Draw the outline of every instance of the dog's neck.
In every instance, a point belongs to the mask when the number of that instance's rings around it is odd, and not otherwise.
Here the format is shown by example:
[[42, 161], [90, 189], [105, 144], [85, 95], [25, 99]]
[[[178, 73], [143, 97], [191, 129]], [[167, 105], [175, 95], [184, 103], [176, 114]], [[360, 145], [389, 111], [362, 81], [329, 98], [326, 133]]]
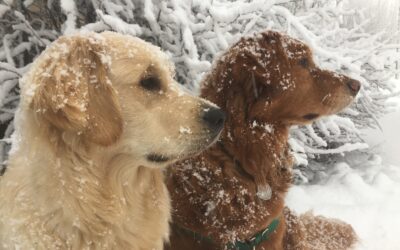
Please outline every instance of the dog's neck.
[[[57, 232], [57, 237], [63, 242], [83, 241], [90, 239], [98, 238], [100, 242], [110, 242], [125, 249], [121, 242], [129, 242], [130, 233], [137, 234], [136, 230], [141, 230], [134, 227], [138, 218], [132, 217], [133, 212], [138, 206], [165, 217], [164, 221], [149, 219], [149, 223], [163, 231], [167, 230], [169, 215], [162, 211], [169, 211], [169, 200], [161, 169], [153, 169], [133, 164], [138, 161], [130, 154], [120, 153], [118, 148], [110, 147], [106, 148], [85, 143], [74, 135], [60, 134], [54, 130], [44, 129], [30, 124], [25, 129], [23, 138], [27, 139], [17, 150], [16, 155], [23, 155], [27, 158], [22, 162], [14, 161], [13, 157], [10, 158], [10, 168], [17, 167], [23, 168], [24, 175], [30, 176], [29, 189], [25, 190], [27, 198], [27, 203], [31, 204], [26, 213], [34, 214], [38, 223], [47, 222], [40, 227], [49, 232]], [[114, 237], [113, 230], [125, 232], [117, 234], [128, 239], [116, 239], [106, 240], [107, 237]], [[10, 169], [10, 174], [17, 171]], [[37, 147], [33, 151], [32, 144]], [[141, 200], [139, 196], [147, 196]], [[116, 246], [112, 245], [108, 249]]]
[[[246, 174], [250, 175], [259, 189], [264, 189], [282, 180], [277, 180], [275, 172], [287, 168], [291, 167], [292, 162], [287, 143], [289, 132], [289, 126], [278, 122], [269, 122], [250, 117], [247, 107], [253, 102], [255, 97], [252, 90], [244, 89], [246, 85], [241, 84], [242, 79], [235, 79], [231, 74], [231, 72], [226, 64], [222, 63], [218, 63], [212, 73], [205, 78], [201, 94], [205, 98], [215, 103], [223, 109], [226, 113], [226, 120], [224, 130], [219, 142], [225, 152], [231, 156], [237, 161]], [[219, 150], [217, 146], [217, 149], [209, 150], [210, 153], [215, 150]]]

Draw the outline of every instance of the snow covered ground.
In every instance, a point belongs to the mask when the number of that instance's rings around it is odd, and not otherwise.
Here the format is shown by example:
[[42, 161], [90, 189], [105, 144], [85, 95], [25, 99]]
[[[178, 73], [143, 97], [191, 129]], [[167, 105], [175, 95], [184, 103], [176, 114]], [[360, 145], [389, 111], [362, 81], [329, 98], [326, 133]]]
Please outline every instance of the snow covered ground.
[[331, 175], [326, 181], [314, 185], [300, 186], [294, 186], [290, 191], [287, 198], [287, 205], [299, 213], [311, 210], [315, 213], [344, 220], [353, 226], [360, 238], [360, 242], [356, 249], [363, 250], [400, 250], [400, 132], [400, 110], [381, 119], [382, 131], [367, 131], [370, 145], [380, 145], [378, 152], [382, 153], [383, 158], [376, 156], [363, 163], [351, 167], [345, 163], [340, 163], [331, 169]]
[[364, 131], [365, 135], [364, 138], [371, 147], [374, 147], [374, 151], [382, 156], [385, 163], [390, 164], [400, 165], [400, 107], [399, 110], [396, 112], [391, 113], [380, 119], [380, 123], [382, 130], [377, 129], [375, 130], [368, 130]]
[[353, 226], [360, 238], [360, 243], [357, 249], [364, 250], [396, 250], [400, 249], [400, 176], [400, 167], [389, 165], [383, 165], [379, 157], [376, 158], [362, 166], [353, 169], [344, 163], [338, 164], [331, 170], [332, 174], [326, 183], [321, 183], [317, 185], [299, 186], [294, 186], [290, 191], [287, 198], [287, 205], [299, 213], [312, 210], [315, 214], [319, 214], [344, 220]]

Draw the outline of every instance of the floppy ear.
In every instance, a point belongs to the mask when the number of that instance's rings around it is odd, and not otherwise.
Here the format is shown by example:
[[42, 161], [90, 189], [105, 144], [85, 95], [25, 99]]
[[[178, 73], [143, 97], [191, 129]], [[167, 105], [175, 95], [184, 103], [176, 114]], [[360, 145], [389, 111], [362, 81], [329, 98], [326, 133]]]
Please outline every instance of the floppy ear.
[[45, 52], [41, 72], [35, 73], [34, 80], [38, 86], [33, 97], [31, 107], [36, 114], [56, 128], [62, 131], [71, 132], [81, 136], [88, 141], [104, 146], [108, 146], [117, 141], [122, 132], [123, 125], [120, 108], [116, 94], [107, 75], [108, 71], [104, 42], [92, 36], [78, 36], [64, 37], [57, 40], [53, 46]]

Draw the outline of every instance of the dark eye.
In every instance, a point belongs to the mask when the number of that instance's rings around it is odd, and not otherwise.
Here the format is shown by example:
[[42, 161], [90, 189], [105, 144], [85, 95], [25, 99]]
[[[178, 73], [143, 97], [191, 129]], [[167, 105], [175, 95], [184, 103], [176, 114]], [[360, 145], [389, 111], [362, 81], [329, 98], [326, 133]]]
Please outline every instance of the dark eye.
[[306, 120], [313, 120], [317, 118], [318, 116], [319, 118], [319, 115], [314, 113], [309, 113], [311, 114], [308, 114], [302, 117]]
[[151, 91], [157, 91], [161, 89], [161, 85], [160, 80], [156, 77], [151, 76], [146, 78], [145, 78], [140, 81], [140, 85], [145, 89]]
[[307, 58], [304, 58], [300, 59], [299, 63], [302, 67], [307, 68], [309, 64], [309, 62]]

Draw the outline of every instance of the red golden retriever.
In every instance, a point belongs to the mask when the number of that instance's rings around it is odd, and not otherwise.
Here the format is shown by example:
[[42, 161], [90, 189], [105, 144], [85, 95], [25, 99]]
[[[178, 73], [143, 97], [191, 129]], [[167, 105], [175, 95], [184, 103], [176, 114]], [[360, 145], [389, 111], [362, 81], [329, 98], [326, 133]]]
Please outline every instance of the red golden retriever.
[[318, 68], [313, 61], [312, 54], [308, 46], [301, 42], [276, 32], [268, 31], [252, 37], [243, 38], [229, 49], [219, 60], [212, 71], [204, 80], [201, 96], [215, 103], [226, 112], [226, 122], [220, 141], [214, 146], [196, 157], [177, 163], [174, 167], [169, 169], [168, 183], [173, 205], [173, 222], [171, 243], [166, 247], [175, 250], [186, 249], [269, 249], [347, 249], [353, 246], [356, 241], [356, 235], [351, 226], [343, 222], [314, 216], [310, 213], [298, 216], [290, 212], [285, 206], [284, 202], [287, 191], [291, 184], [291, 175], [292, 160], [287, 144], [289, 130], [292, 125], [308, 124], [320, 117], [335, 114], [350, 104], [360, 89], [359, 82], [343, 75]]

